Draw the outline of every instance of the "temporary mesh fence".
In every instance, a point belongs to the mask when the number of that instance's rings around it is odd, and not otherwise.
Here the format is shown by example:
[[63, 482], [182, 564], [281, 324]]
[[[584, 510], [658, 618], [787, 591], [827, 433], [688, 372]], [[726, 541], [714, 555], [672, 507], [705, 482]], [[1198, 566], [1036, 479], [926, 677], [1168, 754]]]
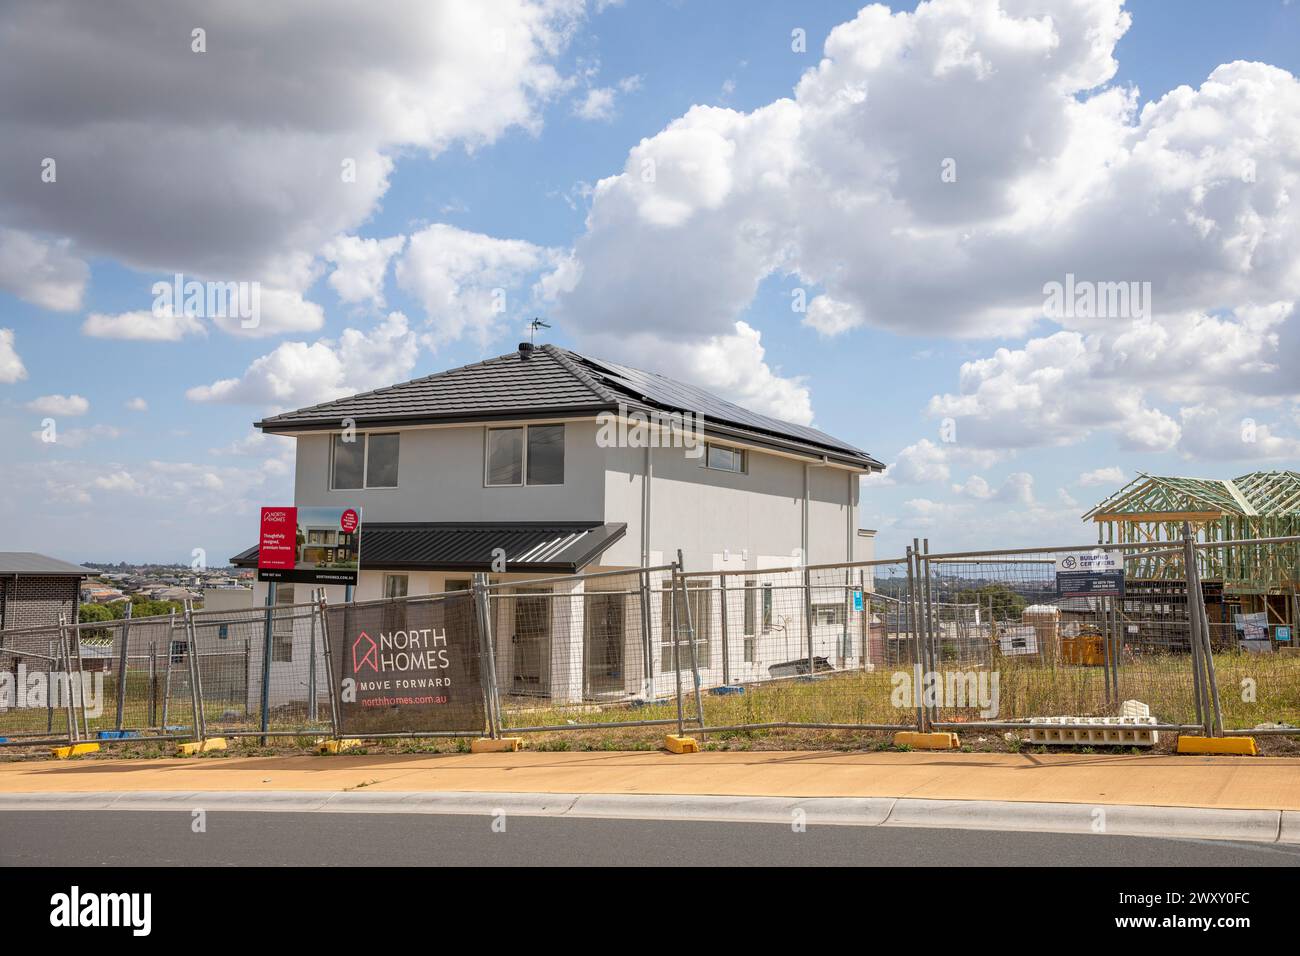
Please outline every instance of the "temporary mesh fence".
[[170, 736], [183, 737], [196, 735], [194, 683], [189, 644], [175, 617], [88, 623], [71, 623], [61, 627], [0, 631], [0, 680], [0, 738], [0, 743], [16, 745], [38, 736], [69, 741]]
[[[469, 591], [326, 606], [322, 593], [285, 590], [287, 602], [264, 607], [0, 631], [0, 743], [223, 736], [475, 736], [642, 727], [715, 733], [803, 728], [843, 730], [1026, 728], [1053, 718], [1059, 725], [1148, 711], [1156, 729], [1300, 734], [1300, 655], [1294, 651], [1294, 590], [1251, 591], [1203, 574], [1245, 563], [1234, 542], [1193, 543], [1188, 530], [1184, 541], [953, 553], [912, 550], [904, 558], [831, 565], [682, 573], [677, 565], [496, 582], [477, 574]], [[1088, 552], [1118, 554], [1126, 572], [1122, 592], [1061, 590], [1057, 572]]]
[[[1300, 621], [1300, 539], [1277, 539], [1270, 548], [1257, 542], [1220, 542], [1197, 544], [1199, 572], [1203, 577], [1205, 623], [1214, 653], [1214, 677], [1223, 733], [1269, 734], [1300, 734], [1300, 648], [1297, 644], [1296, 628]], [[1250, 584], [1233, 586], [1233, 578], [1248, 568], [1267, 570]]]
[[[916, 657], [917, 633], [911, 622], [907, 563], [887, 560], [834, 565], [681, 574], [676, 594], [664, 597], [671, 614], [676, 614], [679, 632], [678, 666], [698, 669], [700, 692], [689, 711], [704, 728], [794, 727], [860, 729], [890, 729], [916, 726], [916, 712], [892, 694], [892, 670]], [[666, 651], [660, 664], [667, 669], [673, 661]]]
[[271, 607], [192, 612], [184, 640], [193, 641], [197, 654], [204, 731], [211, 736], [308, 735], [327, 733], [332, 729], [330, 682], [324, 647], [324, 634], [319, 603], [278, 603]]
[[0, 632], [0, 692], [4, 693], [0, 705], [0, 743], [19, 744], [34, 741], [70, 738], [76, 720], [74, 703], [78, 696], [68, 679], [70, 669], [67, 664], [68, 646], [65, 635], [57, 628], [34, 628], [21, 631]]
[[[672, 567], [664, 565], [636, 570], [492, 584], [485, 589], [502, 730], [515, 733], [568, 728], [677, 724], [681, 701], [672, 625]], [[690, 688], [689, 672], [682, 686]]]
[[[0, 672], [10, 675], [0, 687], [0, 735], [1, 743], [18, 744], [40, 737], [63, 740], [128, 740], [264, 733], [318, 733], [330, 730], [329, 677], [321, 651], [318, 605], [304, 604], [254, 610], [178, 613], [163, 617], [72, 623], [62, 627], [0, 631]], [[267, 681], [263, 680], [267, 644], [271, 647]]]
[[1155, 588], [1129, 582], [1123, 595], [1058, 593], [1056, 571], [1062, 561], [1089, 548], [924, 557], [932, 652], [922, 688], [935, 725], [1025, 723], [1037, 718], [1121, 717], [1124, 701], [1144, 703], [1159, 724], [1175, 728], [1200, 724], [1191, 660], [1192, 634], [1186, 581], [1168, 581]]

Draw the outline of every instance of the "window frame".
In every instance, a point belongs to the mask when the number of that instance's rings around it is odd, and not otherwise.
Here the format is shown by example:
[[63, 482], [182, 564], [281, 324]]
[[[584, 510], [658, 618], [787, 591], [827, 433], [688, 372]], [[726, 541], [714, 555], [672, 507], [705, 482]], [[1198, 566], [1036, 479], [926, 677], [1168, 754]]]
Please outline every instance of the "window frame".
[[[567, 430], [565, 422], [539, 422], [534, 423], [488, 426], [484, 427], [482, 480], [484, 488], [555, 487], [561, 487], [566, 484], [565, 453], [567, 441]], [[529, 430], [535, 427], [557, 427], [561, 429], [561, 470], [562, 480], [558, 482], [528, 482]], [[495, 431], [517, 431], [521, 432], [519, 470], [520, 478], [519, 482], [490, 482], [490, 451], [491, 433]]]
[[[363, 486], [365, 490], [392, 490], [398, 488], [400, 483], [401, 431], [366, 432], [366, 447], [363, 470]], [[397, 440], [396, 444], [397, 452], [396, 470], [397, 474], [392, 485], [371, 485], [370, 480], [371, 437], [395, 436]]]
[[[382, 595], [384, 600], [399, 600], [409, 597], [410, 575], [404, 572], [385, 572], [382, 581]], [[390, 587], [390, 581], [395, 581], [399, 579], [403, 580], [403, 593], [399, 595], [394, 595], [389, 593]]]
[[[813, 603], [811, 607], [814, 626], [827, 627], [843, 627], [847, 620], [846, 609], [843, 603], [821, 602]], [[829, 620], [823, 620], [822, 617], [829, 617]]]
[[[273, 611], [274, 622], [272, 628], [271, 663], [293, 663], [295, 630], [292, 611], [287, 615]], [[282, 582], [277, 585], [274, 606], [277, 609], [293, 608], [296, 600], [296, 589], [293, 582]]]
[[[705, 469], [726, 474], [747, 475], [748, 471], [749, 456], [746, 449], [736, 446], [718, 442], [706, 441], [704, 445], [704, 452], [700, 465]], [[738, 468], [722, 468], [710, 464], [710, 452], [715, 448], [730, 452], [738, 458]]]
[[757, 579], [747, 577], [744, 581], [744, 599], [742, 619], [742, 663], [755, 663], [757, 638], [760, 628], [760, 600], [759, 583]]
[[[400, 487], [401, 437], [401, 430], [392, 431], [360, 432], [356, 436], [362, 445], [362, 467], [361, 484], [358, 488], [342, 487], [336, 484], [336, 454], [338, 441], [343, 437], [343, 432], [330, 432], [329, 466], [329, 491], [395, 490]], [[397, 481], [391, 485], [370, 485], [369, 480], [370, 450], [370, 439], [371, 435], [380, 436], [397, 436]]]
[[[523, 445], [523, 467], [522, 478], [525, 485], [530, 486], [547, 487], [562, 486], [564, 482], [565, 462], [565, 443], [567, 435], [564, 424], [547, 422], [525, 425]], [[560, 433], [558, 446], [560, 455], [559, 468], [561, 481], [553, 482], [532, 481], [529, 476], [532, 463], [532, 434], [534, 429], [558, 429]]]

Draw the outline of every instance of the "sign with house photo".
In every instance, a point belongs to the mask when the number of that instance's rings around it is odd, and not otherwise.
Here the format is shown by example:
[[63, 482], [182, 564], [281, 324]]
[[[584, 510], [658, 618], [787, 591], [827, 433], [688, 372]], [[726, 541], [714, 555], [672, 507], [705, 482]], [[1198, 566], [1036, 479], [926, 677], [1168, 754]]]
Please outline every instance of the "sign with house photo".
[[359, 568], [361, 528], [360, 508], [346, 507], [265, 507], [261, 509], [259, 543], [257, 554], [258, 581], [266, 581], [345, 585], [356, 585]]

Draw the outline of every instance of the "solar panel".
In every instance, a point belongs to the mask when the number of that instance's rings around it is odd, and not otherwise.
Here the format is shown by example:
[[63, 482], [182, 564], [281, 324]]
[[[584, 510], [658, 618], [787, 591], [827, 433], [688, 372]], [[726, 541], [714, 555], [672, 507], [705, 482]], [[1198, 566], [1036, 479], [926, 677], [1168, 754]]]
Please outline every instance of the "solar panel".
[[620, 389], [670, 409], [698, 412], [708, 419], [719, 421], [860, 455], [865, 453], [816, 429], [762, 415], [721, 399], [700, 388], [659, 375], [606, 361], [588, 358], [574, 354], [574, 358], [582, 361]]

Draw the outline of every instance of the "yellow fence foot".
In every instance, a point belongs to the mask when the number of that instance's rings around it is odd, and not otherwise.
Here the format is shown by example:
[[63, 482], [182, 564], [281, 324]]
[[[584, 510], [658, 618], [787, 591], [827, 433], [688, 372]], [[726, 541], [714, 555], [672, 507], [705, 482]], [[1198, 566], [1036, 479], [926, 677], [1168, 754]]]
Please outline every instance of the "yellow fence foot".
[[516, 752], [522, 748], [522, 737], [503, 737], [501, 738], [478, 738], [471, 742], [471, 753], [477, 753]]
[[227, 740], [223, 738], [209, 738], [203, 741], [197, 741], [180, 744], [177, 752], [179, 756], [187, 756], [202, 752], [214, 751], [227, 749]]
[[1203, 754], [1257, 755], [1258, 751], [1254, 738], [1246, 736], [1220, 737], [1215, 738], [1209, 737], [1179, 735], [1177, 753]]
[[665, 739], [665, 749], [674, 754], [699, 753], [699, 747], [695, 738], [691, 737], [672, 735], [668, 735]]
[[894, 746], [906, 746], [916, 749], [957, 749], [959, 745], [958, 733], [952, 732], [937, 732], [925, 733], [909, 731], [902, 731], [896, 733], [893, 739]]
[[316, 743], [319, 754], [334, 754], [357, 748], [362, 746], [362, 740], [355, 738], [331, 739], [319, 738]]
[[79, 743], [72, 745], [53, 748], [51, 752], [54, 757], [58, 759], [66, 759], [88, 753], [96, 752], [100, 750], [100, 743]]

